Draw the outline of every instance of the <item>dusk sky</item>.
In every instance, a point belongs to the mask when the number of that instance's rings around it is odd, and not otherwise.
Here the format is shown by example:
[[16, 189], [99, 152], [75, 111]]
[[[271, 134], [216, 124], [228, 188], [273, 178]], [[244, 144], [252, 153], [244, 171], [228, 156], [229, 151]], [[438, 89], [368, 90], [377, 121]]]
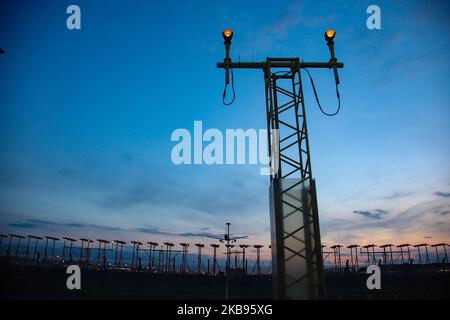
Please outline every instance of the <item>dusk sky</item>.
[[[257, 70], [235, 70], [236, 102], [228, 108], [221, 104], [225, 73], [215, 67], [225, 57], [221, 31], [230, 27], [234, 32], [231, 54], [233, 60], [261, 61], [268, 57], [299, 57], [306, 61], [328, 61], [329, 55], [323, 36], [325, 29], [336, 29], [335, 54], [346, 66], [340, 71], [342, 110], [336, 117], [325, 117], [318, 111], [309, 82], [304, 81], [313, 172], [317, 182], [320, 220], [323, 244], [433, 242], [450, 241], [450, 116], [449, 101], [450, 3], [446, 1], [266, 1], [114, 1], [30, 1], [0, 0], [0, 46], [7, 52], [0, 56], [0, 233], [13, 233], [148, 241], [211, 242], [202, 235], [222, 233], [226, 222], [232, 222], [233, 233], [249, 235], [248, 243], [269, 243], [269, 177], [259, 175], [259, 165], [174, 165], [171, 160], [171, 133], [178, 128], [193, 130], [194, 120], [202, 121], [204, 129], [266, 128], [263, 73]], [[312, 70], [322, 104], [329, 113], [336, 108], [333, 74], [328, 70]], [[71, 3], [81, 7], [81, 30], [67, 30], [66, 9]], [[381, 9], [381, 31], [366, 28], [367, 7], [376, 3]]]

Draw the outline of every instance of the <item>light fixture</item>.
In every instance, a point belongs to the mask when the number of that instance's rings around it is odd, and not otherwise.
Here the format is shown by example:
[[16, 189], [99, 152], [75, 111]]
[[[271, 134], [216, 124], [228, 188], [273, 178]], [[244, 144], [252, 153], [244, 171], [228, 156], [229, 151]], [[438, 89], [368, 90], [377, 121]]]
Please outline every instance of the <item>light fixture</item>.
[[334, 39], [335, 35], [336, 34], [334, 30], [330, 29], [328, 29], [325, 33], [325, 40], [328, 41], [332, 41]]
[[222, 32], [222, 33], [224, 40], [225, 40], [227, 41], [228, 39], [230, 42], [233, 36], [233, 31], [229, 29], [227, 29]]
[[331, 58], [330, 58], [329, 62], [331, 67], [333, 68], [336, 86], [340, 83], [336, 65], [337, 61], [334, 51], [334, 42], [333, 40], [335, 36], [336, 32], [331, 29], [327, 29], [324, 35], [327, 42], [327, 45], [329, 49]]
[[[225, 57], [224, 61], [226, 65], [225, 70], [225, 80], [227, 86], [229, 83], [229, 79], [230, 67], [231, 61], [229, 53], [230, 52], [231, 42], [233, 35], [233, 31], [229, 29], [227, 29], [222, 32], [223, 40], [224, 38], [225, 52]], [[225, 97], [226, 92], [226, 88], [225, 86], [224, 95]]]

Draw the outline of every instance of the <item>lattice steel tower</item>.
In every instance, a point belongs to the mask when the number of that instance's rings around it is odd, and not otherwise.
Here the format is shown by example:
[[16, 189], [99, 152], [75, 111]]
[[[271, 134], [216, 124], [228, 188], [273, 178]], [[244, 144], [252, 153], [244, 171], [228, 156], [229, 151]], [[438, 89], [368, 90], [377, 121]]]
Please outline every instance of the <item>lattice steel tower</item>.
[[218, 63], [216, 67], [225, 69], [225, 87], [223, 99], [225, 104], [231, 104], [235, 98], [229, 103], [225, 102], [226, 89], [231, 75], [233, 94], [234, 96], [233, 69], [261, 69], [264, 73], [269, 152], [271, 168], [270, 175], [271, 234], [272, 248], [272, 270], [274, 281], [274, 296], [279, 299], [315, 299], [324, 297], [323, 268], [315, 182], [312, 175], [308, 133], [301, 75], [300, 70], [308, 68], [323, 68], [334, 69], [337, 90], [339, 82], [337, 68], [343, 68], [343, 63], [337, 62], [334, 53], [334, 31], [329, 30], [324, 34], [332, 57], [328, 62], [304, 62], [297, 58], [268, 58], [262, 62], [232, 62], [229, 55], [233, 33], [230, 29], [223, 32], [226, 55], [224, 62]]

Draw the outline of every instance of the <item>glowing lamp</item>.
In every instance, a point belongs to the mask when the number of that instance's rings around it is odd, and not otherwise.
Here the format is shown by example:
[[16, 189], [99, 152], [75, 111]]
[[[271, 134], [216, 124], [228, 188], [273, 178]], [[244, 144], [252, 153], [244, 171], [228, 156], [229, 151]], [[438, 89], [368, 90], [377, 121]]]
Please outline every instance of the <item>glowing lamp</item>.
[[325, 33], [325, 39], [326, 41], [330, 41], [334, 39], [335, 35], [335, 31], [331, 29], [328, 29]]
[[229, 29], [225, 29], [227, 30], [224, 30], [222, 34], [224, 39], [224, 40], [228, 41], [232, 41], [231, 40], [233, 36], [233, 31]]

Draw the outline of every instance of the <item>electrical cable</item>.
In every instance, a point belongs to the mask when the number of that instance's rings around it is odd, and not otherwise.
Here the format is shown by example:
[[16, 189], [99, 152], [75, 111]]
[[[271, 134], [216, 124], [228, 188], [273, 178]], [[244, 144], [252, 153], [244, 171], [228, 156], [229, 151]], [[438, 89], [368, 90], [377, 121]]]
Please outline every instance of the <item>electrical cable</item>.
[[338, 85], [336, 82], [336, 94], [338, 101], [338, 105], [337, 110], [333, 113], [328, 113], [325, 111], [323, 109], [320, 103], [318, 96], [313, 79], [308, 69], [307, 68], [303, 68], [307, 73], [310, 79], [310, 80], [313, 90], [317, 104], [321, 112], [325, 115], [330, 117], [333, 116], [337, 115], [339, 113], [341, 105], [340, 99], [339, 88], [338, 90]]
[[225, 84], [224, 90], [223, 92], [223, 96], [222, 100], [224, 105], [228, 106], [232, 104], [235, 100], [236, 94], [235, 96], [234, 79], [233, 69], [231, 68], [230, 67], [231, 75], [231, 82], [232, 92], [233, 96], [231, 101], [230, 102], [226, 102], [225, 99], [227, 91], [227, 88], [228, 84]]

